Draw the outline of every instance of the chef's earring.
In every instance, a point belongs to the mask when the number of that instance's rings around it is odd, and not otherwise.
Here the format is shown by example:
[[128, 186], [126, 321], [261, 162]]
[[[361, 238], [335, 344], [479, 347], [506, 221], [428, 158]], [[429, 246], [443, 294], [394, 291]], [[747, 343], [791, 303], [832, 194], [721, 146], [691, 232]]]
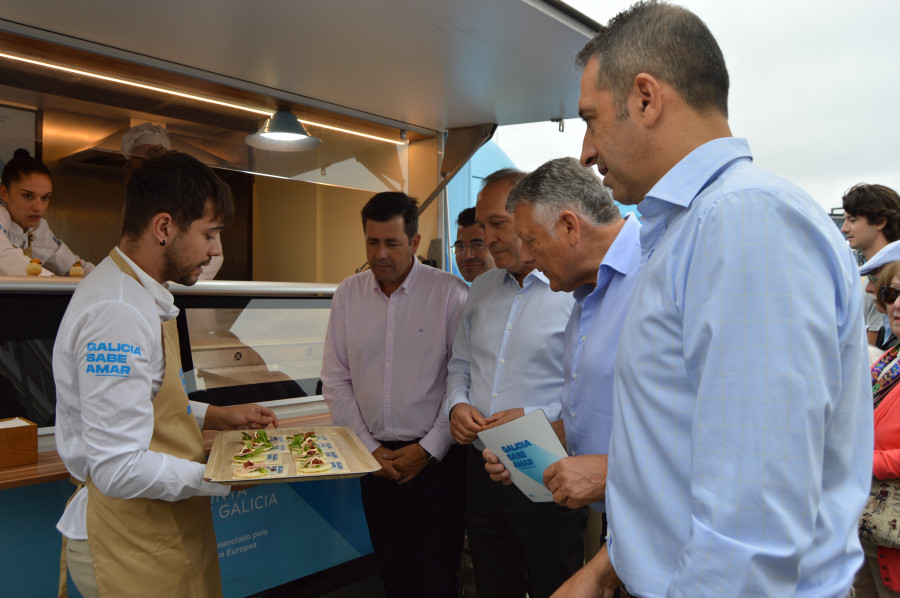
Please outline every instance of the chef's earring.
[[166, 244], [166, 240], [164, 239], [159, 242], [160, 246], [165, 246]]

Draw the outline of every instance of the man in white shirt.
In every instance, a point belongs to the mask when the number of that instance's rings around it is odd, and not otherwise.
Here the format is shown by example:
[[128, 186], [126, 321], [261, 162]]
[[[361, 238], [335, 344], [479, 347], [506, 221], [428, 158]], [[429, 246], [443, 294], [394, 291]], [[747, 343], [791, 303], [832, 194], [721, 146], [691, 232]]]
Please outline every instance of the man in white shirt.
[[270, 410], [255, 404], [223, 408], [189, 401], [183, 383], [175, 318], [178, 313], [165, 281], [189, 285], [195, 283], [203, 265], [220, 252], [219, 232], [234, 214], [230, 191], [210, 169], [188, 155], [173, 152], [146, 162], [127, 182], [122, 235], [119, 244], [77, 288], [61, 323], [53, 353], [53, 369], [57, 392], [56, 442], [58, 451], [78, 487], [57, 526], [64, 537], [65, 553], [73, 579], [84, 596], [221, 596], [216, 547], [208, 496], [228, 494], [230, 487], [203, 481], [205, 457], [201, 430], [264, 426], [278, 421]]
[[506, 210], [507, 194], [524, 173], [503, 169], [486, 178], [476, 206], [477, 221], [484, 226], [484, 238], [498, 267], [475, 278], [455, 336], [449, 368], [446, 409], [450, 416], [450, 429], [457, 441], [470, 446], [467, 457], [466, 522], [478, 596], [521, 598], [527, 593], [533, 598], [547, 597], [583, 564], [583, 536], [587, 513], [584, 509], [573, 511], [552, 503], [534, 503], [515, 487], [493, 483], [485, 469], [477, 433], [487, 427], [496, 426], [541, 408], [551, 422], [560, 419], [560, 395], [563, 385], [564, 332], [574, 303], [571, 293], [553, 293], [546, 278], [520, 255], [522, 243], [515, 233], [513, 215]]

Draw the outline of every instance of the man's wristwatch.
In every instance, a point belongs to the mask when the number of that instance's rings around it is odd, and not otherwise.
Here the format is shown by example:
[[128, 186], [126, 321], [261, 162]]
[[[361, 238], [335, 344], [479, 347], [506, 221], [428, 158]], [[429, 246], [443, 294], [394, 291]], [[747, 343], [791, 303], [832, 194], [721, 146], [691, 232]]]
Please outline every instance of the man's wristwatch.
[[432, 464], [436, 464], [440, 462], [440, 460], [432, 455], [423, 447], [423, 451], [425, 452], [426, 458], [427, 463]]

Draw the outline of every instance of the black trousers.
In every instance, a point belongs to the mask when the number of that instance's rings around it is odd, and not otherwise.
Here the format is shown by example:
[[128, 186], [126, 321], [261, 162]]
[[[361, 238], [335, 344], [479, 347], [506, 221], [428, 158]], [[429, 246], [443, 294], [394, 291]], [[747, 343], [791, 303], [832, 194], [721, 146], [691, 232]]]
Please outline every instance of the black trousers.
[[458, 598], [458, 576], [464, 533], [465, 473], [465, 448], [454, 444], [440, 463], [427, 465], [411, 482], [401, 485], [395, 481], [369, 475], [360, 479], [363, 506], [380, 576], [388, 598]]
[[507, 486], [491, 481], [480, 452], [470, 446], [467, 450], [467, 484], [466, 523], [474, 570], [477, 596], [488, 598], [524, 598], [526, 590], [531, 598], [547, 598], [567, 579], [582, 567], [584, 562], [583, 537], [588, 515], [587, 508], [571, 510], [552, 503], [534, 503], [513, 485]]

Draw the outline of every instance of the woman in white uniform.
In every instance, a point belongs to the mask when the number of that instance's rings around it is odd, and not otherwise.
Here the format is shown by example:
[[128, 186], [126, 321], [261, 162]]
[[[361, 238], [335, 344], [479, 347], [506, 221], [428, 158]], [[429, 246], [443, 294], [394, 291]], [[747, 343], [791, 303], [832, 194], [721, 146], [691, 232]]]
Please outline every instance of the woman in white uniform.
[[79, 258], [62, 241], [55, 237], [45, 220], [44, 215], [52, 195], [52, 181], [49, 169], [40, 161], [30, 156], [26, 149], [17, 149], [12, 160], [4, 166], [0, 180], [0, 261], [0, 275], [26, 276], [25, 268], [34, 257], [42, 261], [42, 276], [58, 275], [67, 276], [76, 261], [81, 260], [85, 276], [93, 270], [94, 265]]

